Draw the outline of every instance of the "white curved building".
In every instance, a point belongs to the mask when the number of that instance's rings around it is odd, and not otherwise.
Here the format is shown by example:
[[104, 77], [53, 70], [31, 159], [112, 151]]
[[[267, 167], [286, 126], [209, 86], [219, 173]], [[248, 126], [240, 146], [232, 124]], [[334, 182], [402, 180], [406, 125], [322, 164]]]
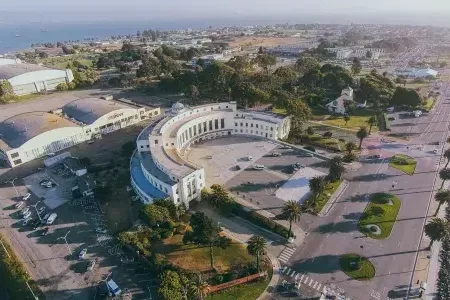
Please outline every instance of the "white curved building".
[[6, 160], [10, 166], [14, 167], [52, 153], [57, 152], [91, 139], [160, 115], [160, 109], [138, 105], [128, 100], [109, 100], [97, 98], [86, 98], [72, 101], [60, 109], [49, 112], [30, 112], [17, 115], [0, 122], [0, 160]]
[[226, 103], [217, 103], [187, 108], [180, 103], [173, 104], [171, 113], [160, 121], [145, 128], [137, 138], [137, 150], [131, 158], [130, 169], [132, 186], [143, 202], [150, 203], [155, 199], [171, 198], [176, 205], [183, 203], [189, 208], [189, 202], [195, 199], [200, 199], [200, 192], [205, 186], [205, 174], [204, 169], [189, 162], [184, 158], [189, 149], [191, 144], [202, 140], [231, 135], [244, 135], [270, 139], [274, 140], [287, 138], [290, 128], [290, 117], [268, 113], [238, 110], [234, 101]]
[[57, 85], [61, 83], [70, 83], [73, 79], [73, 75], [71, 69], [61, 70], [47, 68], [39, 65], [24, 63], [16, 59], [2, 59], [0, 62], [0, 81], [5, 80], [9, 81], [13, 89], [15, 95], [23, 95], [47, 91], [55, 90]]

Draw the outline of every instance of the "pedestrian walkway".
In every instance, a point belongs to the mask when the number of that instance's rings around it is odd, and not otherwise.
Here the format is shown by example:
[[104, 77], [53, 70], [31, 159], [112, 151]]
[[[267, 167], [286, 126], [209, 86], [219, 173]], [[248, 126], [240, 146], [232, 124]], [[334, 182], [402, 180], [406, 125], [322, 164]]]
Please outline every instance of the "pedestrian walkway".
[[287, 263], [291, 256], [295, 253], [296, 249], [297, 248], [294, 248], [286, 247], [280, 254], [278, 257], [278, 260], [283, 263]]
[[[280, 267], [280, 273], [291, 278], [295, 284], [296, 289], [300, 289], [302, 285], [306, 285], [311, 288], [316, 290], [325, 296], [335, 296], [335, 299], [344, 300], [351, 300], [350, 298], [346, 298], [343, 294], [346, 292], [344, 290], [332, 284], [329, 287], [311, 278], [305, 274], [300, 272], [297, 272], [293, 269], [287, 266]], [[322, 298], [325, 299], [327, 298]]]

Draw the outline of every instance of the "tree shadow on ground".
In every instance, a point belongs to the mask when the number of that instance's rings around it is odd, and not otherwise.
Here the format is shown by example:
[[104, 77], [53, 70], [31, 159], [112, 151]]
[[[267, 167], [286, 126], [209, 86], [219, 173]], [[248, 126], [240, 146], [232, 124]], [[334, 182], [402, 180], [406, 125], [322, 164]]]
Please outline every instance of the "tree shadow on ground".
[[243, 183], [237, 186], [232, 187], [231, 186], [230, 191], [235, 192], [253, 192], [258, 191], [269, 188], [272, 189], [276, 189], [274, 188], [279, 187], [285, 182], [283, 181], [279, 181], [267, 183], [256, 183], [256, 184], [249, 181], [250, 182]]
[[363, 213], [361, 212], [352, 212], [354, 213], [350, 213], [343, 215], [343, 218], [347, 220], [358, 220], [362, 217]]
[[297, 263], [296, 266], [298, 269], [305, 273], [313, 273], [320, 274], [333, 273], [340, 270], [339, 261], [340, 256], [334, 255], [321, 255], [323, 256], [318, 256], [311, 258], [302, 260]]
[[[375, 181], [379, 181], [388, 178], [390, 178], [398, 176], [399, 175], [395, 175], [377, 174], [366, 174], [364, 175], [356, 176], [352, 178], [351, 177], [351, 181], [370, 182]], [[383, 176], [380, 176], [381, 175]]]
[[333, 223], [329, 223], [321, 225], [314, 230], [315, 232], [324, 233], [336, 233], [340, 232], [343, 233], [347, 233], [355, 231], [358, 231], [357, 227], [357, 223], [359, 223], [355, 220], [347, 220], [345, 221]]
[[330, 165], [331, 164], [327, 161], [318, 161], [313, 163], [308, 167], [315, 168], [328, 168]]

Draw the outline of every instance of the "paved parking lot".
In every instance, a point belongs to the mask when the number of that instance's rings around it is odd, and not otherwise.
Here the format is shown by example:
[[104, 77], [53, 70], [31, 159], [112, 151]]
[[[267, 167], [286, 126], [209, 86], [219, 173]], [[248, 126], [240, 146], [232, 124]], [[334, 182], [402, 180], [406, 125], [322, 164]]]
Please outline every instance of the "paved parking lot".
[[[222, 184], [235, 195], [275, 214], [279, 213], [286, 200], [299, 200], [305, 197], [309, 190], [308, 186], [308, 178], [315, 176], [323, 175], [328, 173], [327, 163], [315, 157], [308, 157], [305, 152], [283, 146], [273, 141], [262, 140], [249, 137], [232, 136], [206, 141], [192, 148], [188, 154], [187, 159], [205, 168], [206, 175], [208, 184]], [[305, 167], [296, 172], [292, 167], [296, 162]], [[253, 165], [265, 165], [265, 170], [254, 170]], [[249, 155], [253, 157], [252, 162], [245, 159]], [[281, 156], [272, 156], [276, 152]], [[238, 164], [241, 170], [235, 169]], [[209, 154], [213, 158], [208, 158]]]

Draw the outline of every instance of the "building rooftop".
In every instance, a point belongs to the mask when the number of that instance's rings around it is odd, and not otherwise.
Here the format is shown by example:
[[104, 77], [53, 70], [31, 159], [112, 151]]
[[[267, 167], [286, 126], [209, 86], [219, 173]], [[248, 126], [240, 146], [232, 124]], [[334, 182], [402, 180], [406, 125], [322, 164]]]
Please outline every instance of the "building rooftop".
[[164, 199], [168, 197], [168, 195], [158, 189], [149, 182], [142, 171], [139, 157], [139, 153], [136, 151], [133, 155], [131, 159], [130, 166], [130, 173], [133, 180], [144, 192], [150, 196], [155, 199]]
[[69, 117], [88, 125], [93, 123], [99, 118], [104, 115], [119, 109], [133, 108], [137, 108], [137, 106], [127, 103], [97, 98], [85, 98], [75, 100], [69, 103], [62, 108], [62, 112]]
[[[192, 173], [194, 169], [180, 159], [177, 154], [171, 151], [167, 152], [162, 146], [160, 147], [155, 147], [151, 149], [152, 155], [156, 157], [158, 162], [162, 165], [172, 173], [176, 176], [181, 178], [186, 176]], [[166, 176], [170, 178], [167, 174]]]
[[0, 123], [0, 139], [11, 148], [18, 148], [31, 139], [45, 132], [56, 129], [66, 127], [78, 127], [78, 125], [57, 115], [52, 114], [45, 112], [29, 112], [14, 116]]
[[53, 70], [49, 68], [34, 64], [20, 63], [21, 64], [14, 64], [0, 65], [0, 80], [7, 80], [20, 75], [30, 72], [45, 70]]
[[169, 185], [174, 185], [176, 182], [165, 173], [158, 168], [153, 160], [152, 155], [148, 152], [141, 152], [140, 155], [141, 161], [145, 169], [155, 177], [165, 183]]

